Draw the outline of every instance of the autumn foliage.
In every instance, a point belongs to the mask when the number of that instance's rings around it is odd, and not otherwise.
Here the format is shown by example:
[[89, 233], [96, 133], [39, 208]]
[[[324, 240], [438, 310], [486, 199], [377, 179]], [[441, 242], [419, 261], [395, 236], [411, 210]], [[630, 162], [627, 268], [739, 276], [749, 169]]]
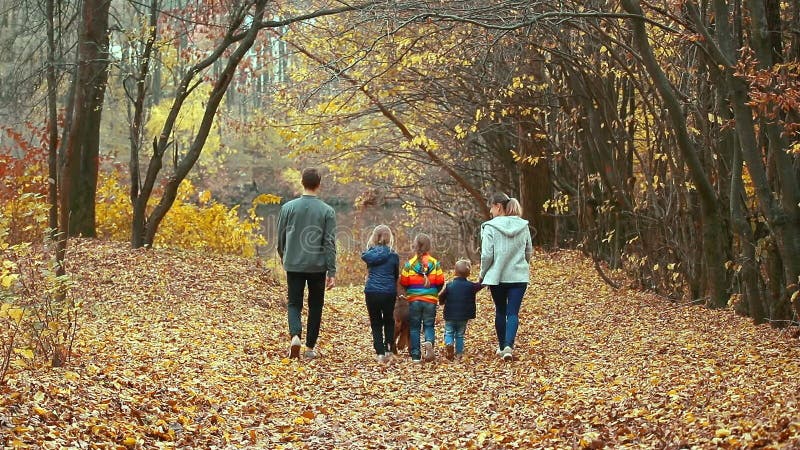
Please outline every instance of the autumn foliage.
[[[174, 205], [160, 228], [155, 244], [160, 247], [166, 245], [189, 249], [202, 250], [246, 256], [255, 256], [258, 247], [266, 244], [261, 228], [263, 218], [256, 216], [256, 208], [259, 204], [279, 202], [278, 197], [265, 194], [256, 198], [244, 217], [240, 217], [239, 206], [229, 207], [213, 200], [210, 191], [197, 191], [190, 181], [184, 180]], [[115, 240], [127, 240], [130, 235], [130, 226], [132, 218], [132, 209], [127, 196], [127, 188], [123, 185], [120, 172], [112, 171], [102, 175], [98, 188], [98, 200], [97, 211], [99, 236]]]
[[13, 242], [40, 241], [47, 223], [47, 215], [48, 207], [46, 203], [47, 186], [46, 169], [46, 150], [41, 146], [37, 146], [31, 143], [42, 142], [41, 131], [28, 123], [27, 132], [33, 137], [28, 137], [10, 128], [0, 127], [0, 131], [10, 138], [11, 145], [0, 149], [0, 230], [6, 229], [8, 233], [6, 239]]
[[[26, 157], [17, 159], [9, 148], [0, 153], [0, 310], [0, 383], [9, 370], [46, 365], [60, 366], [69, 360], [72, 342], [79, 326], [81, 301], [73, 295], [72, 288], [74, 280], [71, 274], [60, 276], [49, 252], [51, 242], [46, 237], [48, 205], [45, 194], [47, 185], [43, 172], [44, 160], [42, 150], [27, 148], [25, 138], [8, 131]], [[246, 217], [240, 217], [238, 207], [230, 208], [213, 200], [209, 191], [197, 192], [189, 182], [185, 181], [175, 205], [164, 224], [157, 243], [198, 250], [247, 256], [255, 256], [258, 246], [266, 244], [261, 231], [261, 218], [254, 215], [258, 204], [278, 202], [280, 198], [265, 194], [256, 198]], [[98, 194], [97, 216], [99, 236], [114, 240], [128, 240], [130, 231], [131, 208], [126, 189], [121, 185], [119, 171], [110, 171], [102, 174]]]
[[387, 365], [375, 363], [361, 285], [338, 287], [327, 294], [317, 361], [287, 360], [285, 289], [258, 261], [176, 249], [130, 250], [125, 244], [79, 241], [68, 257], [77, 280], [75, 295], [86, 299], [86, 313], [67, 368], [48, 371], [16, 368], [0, 388], [0, 442], [3, 446], [36, 448], [84, 445], [97, 448], [400, 448], [433, 449], [568, 448], [792, 448], [800, 444], [797, 408], [800, 392], [800, 354], [793, 338], [767, 326], [756, 326], [729, 311], [714, 311], [689, 304], [671, 304], [654, 295], [630, 290], [612, 291], [598, 279], [590, 261], [573, 252], [539, 253], [532, 267], [532, 282], [523, 302], [516, 362], [504, 363], [494, 355], [493, 306], [486, 292], [479, 294], [478, 317], [468, 326], [464, 361], [451, 363], [441, 357], [441, 311], [437, 320], [437, 361], [417, 366], [404, 356]]

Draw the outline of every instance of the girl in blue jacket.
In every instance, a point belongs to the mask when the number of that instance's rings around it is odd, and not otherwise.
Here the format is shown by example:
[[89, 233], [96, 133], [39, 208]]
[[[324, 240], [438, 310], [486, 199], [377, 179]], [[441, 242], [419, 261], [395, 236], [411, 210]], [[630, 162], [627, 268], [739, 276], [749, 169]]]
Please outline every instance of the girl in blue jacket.
[[394, 321], [393, 314], [397, 290], [397, 282], [399, 275], [399, 256], [393, 249], [394, 241], [392, 233], [387, 225], [377, 225], [373, 231], [368, 242], [368, 249], [362, 253], [361, 258], [366, 263], [368, 270], [364, 291], [373, 339], [373, 344], [378, 362], [384, 362], [390, 357], [394, 338]]

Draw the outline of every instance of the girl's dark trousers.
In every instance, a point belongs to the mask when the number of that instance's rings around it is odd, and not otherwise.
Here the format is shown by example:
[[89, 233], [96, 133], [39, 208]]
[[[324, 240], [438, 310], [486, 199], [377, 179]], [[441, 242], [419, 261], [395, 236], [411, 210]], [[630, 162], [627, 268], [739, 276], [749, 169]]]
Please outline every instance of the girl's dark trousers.
[[394, 335], [394, 318], [393, 316], [396, 294], [372, 293], [365, 294], [367, 308], [369, 316], [373, 339], [373, 345], [377, 355], [385, 354], [390, 352]]

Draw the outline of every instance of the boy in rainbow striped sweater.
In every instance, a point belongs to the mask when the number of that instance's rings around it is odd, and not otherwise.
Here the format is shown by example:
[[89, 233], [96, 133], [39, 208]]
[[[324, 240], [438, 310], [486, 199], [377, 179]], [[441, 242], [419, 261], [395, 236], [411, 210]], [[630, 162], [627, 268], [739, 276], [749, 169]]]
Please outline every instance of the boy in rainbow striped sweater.
[[[427, 361], [433, 361], [434, 357], [435, 323], [438, 295], [444, 284], [444, 275], [438, 260], [430, 256], [431, 244], [431, 237], [421, 233], [415, 237], [412, 248], [415, 254], [403, 267], [399, 279], [399, 283], [409, 303], [410, 349], [412, 362], [419, 363], [421, 358]], [[420, 345], [421, 329], [424, 334], [424, 342]]]

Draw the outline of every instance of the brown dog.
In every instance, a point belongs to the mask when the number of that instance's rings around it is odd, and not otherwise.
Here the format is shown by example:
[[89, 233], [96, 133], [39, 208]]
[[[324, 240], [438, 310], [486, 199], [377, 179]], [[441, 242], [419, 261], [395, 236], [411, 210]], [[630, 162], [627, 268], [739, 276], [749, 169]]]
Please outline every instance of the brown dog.
[[392, 352], [397, 355], [400, 351], [409, 350], [410, 338], [409, 313], [409, 303], [403, 295], [399, 295], [396, 300], [393, 316], [395, 322]]

